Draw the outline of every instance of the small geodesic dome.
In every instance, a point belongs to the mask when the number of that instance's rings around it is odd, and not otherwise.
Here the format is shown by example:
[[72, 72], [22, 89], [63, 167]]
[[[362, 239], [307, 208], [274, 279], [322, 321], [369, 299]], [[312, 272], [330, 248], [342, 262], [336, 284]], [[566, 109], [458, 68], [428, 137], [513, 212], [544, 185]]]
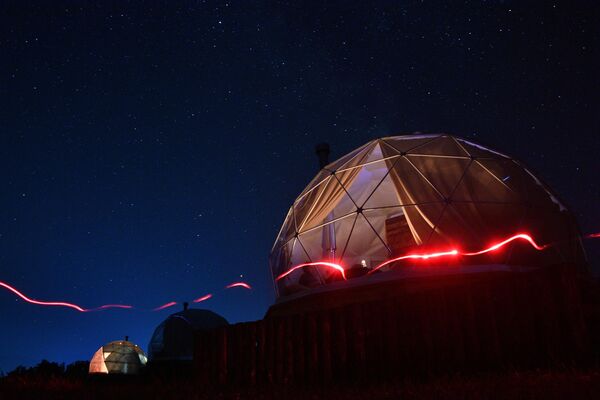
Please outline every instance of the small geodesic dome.
[[90, 374], [98, 373], [105, 374], [138, 374], [143, 366], [147, 364], [147, 357], [141, 348], [133, 343], [126, 340], [121, 341], [113, 341], [101, 347], [97, 351], [93, 356], [90, 362], [89, 371]]
[[222, 327], [228, 325], [227, 319], [209, 310], [201, 309], [191, 309], [187, 308], [182, 311], [171, 315], [158, 325], [153, 334], [148, 347], [148, 354], [151, 361], [188, 361], [193, 359], [193, 343], [195, 331], [206, 331]]
[[[411, 135], [381, 138], [371, 141], [322, 169], [297, 198], [289, 210], [270, 254], [270, 264], [279, 297], [321, 286], [340, 280], [340, 271], [318, 265], [297, 267], [307, 263], [330, 262], [339, 264], [349, 277], [366, 275], [381, 264], [402, 255], [458, 249], [475, 251], [495, 242], [524, 231], [537, 242], [548, 246], [542, 251], [536, 251], [515, 240], [501, 250], [474, 257], [454, 257], [452, 261], [464, 264], [491, 264], [541, 266], [562, 263], [580, 263], [582, 250], [574, 220], [556, 195], [521, 163], [510, 157], [467, 140], [447, 135]], [[414, 267], [415, 259], [390, 263], [376, 273]]]

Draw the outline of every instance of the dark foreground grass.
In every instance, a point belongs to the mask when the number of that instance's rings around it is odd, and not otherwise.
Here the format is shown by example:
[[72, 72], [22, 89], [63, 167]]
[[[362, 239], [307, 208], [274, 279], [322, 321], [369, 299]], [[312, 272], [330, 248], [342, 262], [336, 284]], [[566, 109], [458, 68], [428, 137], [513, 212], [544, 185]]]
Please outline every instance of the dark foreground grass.
[[143, 378], [123, 380], [70, 379], [62, 377], [8, 377], [0, 379], [0, 399], [84, 399], [189, 399], [287, 399], [291, 400], [302, 399], [363, 399], [367, 400], [384, 399], [580, 399], [600, 399], [600, 369], [588, 371], [534, 371], [475, 376], [460, 376], [434, 379], [427, 381], [409, 381], [376, 385], [317, 388], [273, 387], [211, 390], [197, 386], [192, 380], [172, 380]]

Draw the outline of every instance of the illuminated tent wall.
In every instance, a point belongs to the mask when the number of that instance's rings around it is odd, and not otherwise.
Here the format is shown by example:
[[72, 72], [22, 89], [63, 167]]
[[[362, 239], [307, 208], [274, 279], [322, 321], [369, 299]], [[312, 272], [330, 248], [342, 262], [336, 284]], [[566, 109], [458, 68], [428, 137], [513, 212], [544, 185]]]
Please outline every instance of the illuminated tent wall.
[[227, 320], [221, 316], [209, 310], [199, 309], [189, 309], [187, 308], [182, 311], [175, 313], [166, 318], [155, 330], [150, 341], [148, 349], [149, 357], [151, 362], [160, 361], [187, 361], [192, 360], [193, 352], [193, 333], [196, 331], [206, 331], [226, 326], [228, 325]]
[[90, 362], [89, 371], [90, 374], [138, 374], [143, 366], [147, 364], [147, 357], [141, 348], [128, 340], [122, 341], [113, 341], [99, 348], [93, 356]]
[[[390, 137], [373, 140], [322, 169], [297, 198], [289, 210], [271, 252], [270, 264], [279, 298], [327, 285], [342, 278], [340, 273], [333, 269], [318, 267], [301, 267], [283, 278], [279, 277], [295, 266], [305, 263], [326, 261], [341, 264], [349, 277], [364, 275], [384, 261], [404, 254], [433, 252], [453, 249], [476, 250], [520, 232], [527, 232], [538, 243], [552, 245], [540, 253], [521, 243], [512, 243], [500, 252], [456, 260], [460, 264], [488, 264], [544, 266], [562, 263], [582, 264], [583, 254], [574, 220], [559, 199], [521, 163], [508, 156], [466, 140], [447, 135], [411, 135]], [[382, 268], [381, 272], [411, 268], [418, 263], [398, 262]]]

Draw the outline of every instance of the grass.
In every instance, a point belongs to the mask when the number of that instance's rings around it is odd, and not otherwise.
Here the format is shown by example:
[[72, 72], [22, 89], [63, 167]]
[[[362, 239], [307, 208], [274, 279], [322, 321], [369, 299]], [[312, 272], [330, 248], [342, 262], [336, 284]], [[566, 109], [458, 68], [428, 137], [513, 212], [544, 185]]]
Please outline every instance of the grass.
[[399, 399], [561, 399], [569, 398], [584, 399], [600, 399], [600, 370], [596, 370], [536, 371], [516, 372], [488, 375], [446, 377], [420, 381], [406, 381], [377, 385], [316, 388], [273, 387], [251, 388], [225, 388], [218, 390], [199, 387], [190, 379], [171, 380], [145, 377], [129, 379], [106, 379], [72, 378], [53, 376], [8, 376], [0, 379], [0, 399], [104, 399], [198, 399], [262, 399], [266, 400], [285, 399], [293, 400], [348, 399], [352, 400]]

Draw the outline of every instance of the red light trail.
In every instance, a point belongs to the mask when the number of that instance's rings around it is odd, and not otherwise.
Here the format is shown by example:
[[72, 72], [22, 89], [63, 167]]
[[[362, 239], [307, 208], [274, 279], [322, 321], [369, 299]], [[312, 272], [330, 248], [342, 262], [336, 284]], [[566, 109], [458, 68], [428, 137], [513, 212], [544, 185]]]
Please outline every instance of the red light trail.
[[235, 282], [226, 286], [225, 288], [228, 289], [236, 287], [241, 287], [251, 290], [252, 288], [250, 285], [244, 282]]
[[[370, 274], [385, 266], [397, 261], [408, 259], [417, 259], [425, 260], [433, 258], [463, 256], [475, 256], [495, 251], [500, 249], [509, 243], [516, 240], [523, 240], [527, 242], [534, 248], [539, 251], [544, 250], [548, 245], [541, 246], [536, 243], [530, 235], [524, 233], [520, 233], [494, 244], [487, 248], [474, 252], [462, 252], [456, 249], [451, 249], [446, 251], [421, 254], [411, 254], [402, 256], [388, 260], [378, 265], [369, 272]], [[309, 266], [322, 266], [334, 269], [341, 272], [343, 279], [346, 280], [344, 269], [341, 265], [329, 262], [314, 262], [302, 264], [295, 266], [278, 276], [275, 281], [282, 279], [297, 270]]]
[[[463, 252], [456, 249], [451, 249], [446, 251], [420, 254], [410, 254], [388, 260], [380, 264], [371, 270], [369, 274], [381, 268], [394, 262], [406, 259], [424, 260], [442, 257], [473, 256], [480, 255], [498, 250], [511, 242], [518, 240], [524, 241], [528, 243], [535, 249], [541, 251], [551, 245], [538, 245], [531, 236], [525, 233], [519, 233], [504, 240], [481, 250], [473, 252]], [[130, 305], [118, 304], [109, 304], [90, 309], [86, 309], [76, 304], [59, 301], [43, 301], [30, 298], [14, 287], [4, 282], [0, 281], [0, 286], [6, 289], [25, 301], [35, 305], [55, 307], [64, 307], [73, 309], [80, 312], [91, 312], [109, 309], [133, 309], [134, 307]], [[346, 280], [345, 270], [341, 265], [330, 262], [311, 262], [294, 266], [277, 277], [276, 281], [281, 280], [295, 271], [309, 266], [324, 267], [332, 269], [339, 272], [344, 280]], [[250, 290], [253, 288], [248, 283], [242, 282], [234, 282], [224, 287], [228, 289], [240, 287]], [[151, 311], [160, 311], [178, 304], [179, 303], [173, 301], [153, 309]], [[214, 296], [211, 294], [207, 294], [192, 301], [198, 303], [208, 300]], [[586, 239], [600, 238], [600, 232], [588, 234], [582, 237]]]
[[455, 256], [460, 253], [455, 249], [452, 250], [443, 252], [432, 253], [426, 254], [416, 254], [403, 256], [392, 259], [384, 262], [380, 264], [370, 271], [369, 270], [369, 274], [374, 272], [381, 268], [394, 262], [406, 259], [421, 259], [426, 260], [426, 259], [442, 257], [447, 256]]
[[427, 259], [446, 256], [475, 256], [495, 251], [503, 247], [514, 240], [524, 240], [530, 244], [534, 248], [539, 251], [543, 250], [547, 246], [540, 246], [527, 234], [521, 233], [513, 236], [482, 250], [474, 252], [460, 252], [455, 249], [449, 251], [419, 255], [409, 255], [396, 258], [383, 262], [385, 263], [380, 264], [369, 272], [369, 274], [374, 272], [388, 264], [405, 259]]
[[330, 268], [336, 270], [340, 272], [344, 280], [346, 280], [345, 272], [344, 268], [340, 265], [335, 263], [327, 262], [313, 262], [309, 263], [306, 263], [295, 266], [278, 276], [275, 280], [278, 281], [283, 278], [287, 276], [293, 272], [299, 269], [309, 266], [322, 266]]
[[522, 234], [517, 234], [503, 241], [493, 245], [483, 250], [477, 252], [469, 253], [461, 253], [461, 255], [466, 256], [471, 256], [478, 255], [497, 250], [509, 243], [515, 240], [519, 239], [524, 240], [530, 243], [532, 247], [539, 251], [541, 251], [548, 246], [541, 246], [536, 243], [530, 235], [521, 233]]
[[125, 309], [133, 309], [133, 306], [129, 305], [115, 304], [107, 304], [109, 305], [104, 305], [96, 308], [90, 309], [85, 310], [86, 312], [97, 311], [114, 308]]
[[76, 310], [80, 312], [86, 312], [86, 310], [81, 307], [77, 305], [65, 302], [56, 302], [40, 301], [32, 299], [28, 297], [19, 291], [15, 288], [1, 281], [0, 282], [0, 286], [5, 288], [12, 292], [25, 301], [29, 303], [44, 306], [54, 306], [71, 308]]
[[153, 309], [152, 311], [158, 311], [171, 307], [178, 304], [177, 303], [177, 302], [172, 301], [172, 302], [167, 303], [163, 305]]
[[15, 294], [20, 298], [29, 303], [37, 305], [46, 306], [64, 307], [74, 309], [80, 312], [89, 312], [102, 310], [112, 308], [132, 308], [132, 306], [125, 305], [115, 304], [104, 305], [97, 308], [91, 309], [85, 309], [78, 305], [66, 302], [59, 302], [43, 301], [32, 299], [27, 296], [15, 288], [8, 284], [0, 281], [0, 286], [10, 291]]
[[192, 301], [195, 303], [197, 303], [205, 301], [211, 298], [212, 298], [212, 294], [208, 294], [206, 295], [201, 297], [194, 300]]

